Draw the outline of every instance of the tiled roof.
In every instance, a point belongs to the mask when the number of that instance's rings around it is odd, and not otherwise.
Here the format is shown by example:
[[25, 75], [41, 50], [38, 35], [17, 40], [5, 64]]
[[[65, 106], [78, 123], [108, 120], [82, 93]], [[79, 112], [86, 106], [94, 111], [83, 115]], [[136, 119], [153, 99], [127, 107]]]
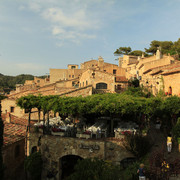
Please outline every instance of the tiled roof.
[[116, 82], [127, 82], [128, 81], [126, 77], [124, 76], [116, 76]]
[[26, 132], [26, 127], [24, 126], [15, 124], [9, 123], [4, 122], [4, 137], [3, 135], [4, 141], [4, 146], [6, 146], [14, 143], [24, 138], [25, 138]]

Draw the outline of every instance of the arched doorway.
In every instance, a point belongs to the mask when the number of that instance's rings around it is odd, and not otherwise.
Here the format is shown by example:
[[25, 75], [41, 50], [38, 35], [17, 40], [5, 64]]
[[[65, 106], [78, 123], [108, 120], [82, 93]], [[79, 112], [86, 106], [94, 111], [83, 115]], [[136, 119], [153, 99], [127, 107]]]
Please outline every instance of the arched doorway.
[[120, 165], [125, 169], [126, 168], [130, 165], [136, 161], [136, 158], [132, 157], [127, 157], [129, 158], [126, 158], [120, 161]]
[[79, 156], [75, 155], [65, 155], [67, 156], [63, 156], [59, 161], [61, 162], [59, 162], [60, 166], [60, 173], [61, 171], [60, 176], [61, 176], [60, 179], [63, 180], [64, 180], [74, 172], [74, 168], [78, 161], [78, 160], [82, 160], [83, 159]]

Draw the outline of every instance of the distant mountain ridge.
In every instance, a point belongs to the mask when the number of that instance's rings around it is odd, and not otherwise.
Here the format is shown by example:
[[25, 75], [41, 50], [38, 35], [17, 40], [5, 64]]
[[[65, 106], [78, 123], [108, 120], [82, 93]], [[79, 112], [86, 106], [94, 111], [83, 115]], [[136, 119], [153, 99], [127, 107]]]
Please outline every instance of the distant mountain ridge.
[[[33, 80], [34, 78], [34, 76], [32, 75], [27, 74], [23, 74], [15, 76], [4, 75], [0, 73], [0, 91], [7, 91], [5, 92], [15, 89], [15, 85], [18, 84], [24, 84], [26, 80]], [[40, 78], [45, 78], [45, 76], [40, 76]]]

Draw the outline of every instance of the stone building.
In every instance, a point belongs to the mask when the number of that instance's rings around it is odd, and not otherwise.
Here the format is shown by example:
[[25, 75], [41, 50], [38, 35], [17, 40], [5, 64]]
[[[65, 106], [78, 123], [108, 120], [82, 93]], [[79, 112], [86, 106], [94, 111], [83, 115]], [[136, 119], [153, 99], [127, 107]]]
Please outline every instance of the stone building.
[[26, 129], [26, 125], [24, 121], [20, 122], [17, 120], [13, 122], [7, 122], [5, 116], [3, 116], [4, 122], [4, 143], [2, 151], [3, 153], [3, 162], [5, 167], [4, 172], [4, 179], [9, 180], [24, 180], [25, 178], [24, 168], [25, 150], [25, 145]]
[[[111, 139], [83, 139], [68, 137], [63, 137], [51, 135], [44, 135], [41, 133], [30, 132], [28, 137], [29, 141], [28, 146], [29, 155], [35, 151], [33, 150], [40, 150], [42, 155], [44, 166], [43, 165], [42, 179], [46, 179], [49, 172], [52, 172], [57, 180], [61, 180], [64, 176], [64, 172], [68, 169], [68, 173], [70, 173], [72, 167], [77, 161], [74, 162], [73, 159], [79, 160], [77, 159], [92, 158], [97, 158], [114, 163], [114, 164], [118, 165], [122, 164], [123, 161], [134, 160], [134, 156], [130, 153], [124, 148], [122, 139], [115, 140]], [[71, 168], [66, 164], [68, 161], [71, 165]]]
[[[87, 61], [81, 64], [81, 68], [78, 70], [78, 65], [74, 64], [68, 65], [68, 69], [50, 69], [50, 77], [48, 78], [42, 79], [35, 77], [34, 80], [27, 80], [24, 85], [16, 85], [16, 91], [11, 92], [6, 99], [2, 101], [2, 112], [5, 114], [10, 113], [15, 116], [26, 119], [28, 118], [28, 113], [16, 106], [16, 99], [22, 96], [25, 96], [29, 94], [39, 95], [37, 94], [46, 95], [73, 96], [86, 96], [98, 93], [107, 93], [105, 92], [114, 93], [116, 92], [119, 93], [126, 89], [128, 85], [128, 81], [126, 77], [125, 78], [126, 73], [125, 69], [117, 65], [104, 62], [103, 58], [99, 56], [98, 60], [93, 60]], [[32, 120], [38, 120], [38, 114], [36, 109], [33, 109], [33, 112], [31, 116]]]
[[169, 55], [162, 55], [160, 49], [158, 49], [155, 55], [148, 57], [144, 57], [142, 54], [142, 57], [139, 57], [124, 55], [123, 58], [119, 58], [119, 66], [120, 66], [126, 69], [126, 78], [128, 79], [132, 79], [136, 78], [140, 80], [140, 85], [147, 88], [155, 95], [161, 90], [165, 92], [166, 93], [170, 91], [173, 92], [170, 94], [180, 96], [180, 90], [178, 84], [180, 81], [179, 70], [179, 66], [180, 62], [173, 57]]

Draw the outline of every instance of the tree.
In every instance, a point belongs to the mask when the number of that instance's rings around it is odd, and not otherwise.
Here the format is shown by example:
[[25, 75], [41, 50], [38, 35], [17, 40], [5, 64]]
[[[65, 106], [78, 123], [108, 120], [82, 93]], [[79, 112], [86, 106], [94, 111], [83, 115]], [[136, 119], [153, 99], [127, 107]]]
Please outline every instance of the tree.
[[92, 180], [116, 180], [121, 178], [120, 176], [119, 169], [117, 166], [113, 165], [112, 164], [96, 158], [94, 159], [86, 159], [78, 161], [78, 162], [75, 166], [75, 171], [69, 178], [68, 176], [68, 180], [77, 180], [81, 179]]
[[26, 171], [30, 173], [30, 176], [32, 180], [40, 180], [41, 178], [41, 174], [43, 162], [41, 157], [41, 153], [40, 152], [36, 152], [32, 154], [25, 159], [25, 161], [24, 166]]
[[171, 41], [160, 41], [154, 40], [152, 41], [151, 42], [150, 46], [147, 50], [147, 48], [145, 48], [145, 52], [152, 54], [155, 54], [157, 50], [158, 47], [161, 47], [161, 52], [164, 54], [172, 53], [173, 46], [173, 42]]
[[124, 55], [122, 54], [127, 55], [132, 51], [130, 47], [121, 47], [115, 51], [114, 54], [115, 55]]
[[142, 55], [144, 52], [140, 50], [135, 50], [131, 52], [130, 51], [129, 55], [138, 56], [142, 56]]
[[28, 111], [29, 115], [28, 120], [28, 127], [30, 131], [31, 112], [32, 108], [33, 108], [37, 105], [35, 103], [36, 97], [33, 95], [29, 95], [27, 96], [23, 96], [18, 99], [17, 100], [16, 102], [19, 107]]
[[4, 173], [3, 170], [4, 170], [3, 163], [2, 151], [3, 145], [3, 138], [4, 126], [1, 116], [1, 99], [0, 101], [0, 180], [4, 179], [3, 178]]

